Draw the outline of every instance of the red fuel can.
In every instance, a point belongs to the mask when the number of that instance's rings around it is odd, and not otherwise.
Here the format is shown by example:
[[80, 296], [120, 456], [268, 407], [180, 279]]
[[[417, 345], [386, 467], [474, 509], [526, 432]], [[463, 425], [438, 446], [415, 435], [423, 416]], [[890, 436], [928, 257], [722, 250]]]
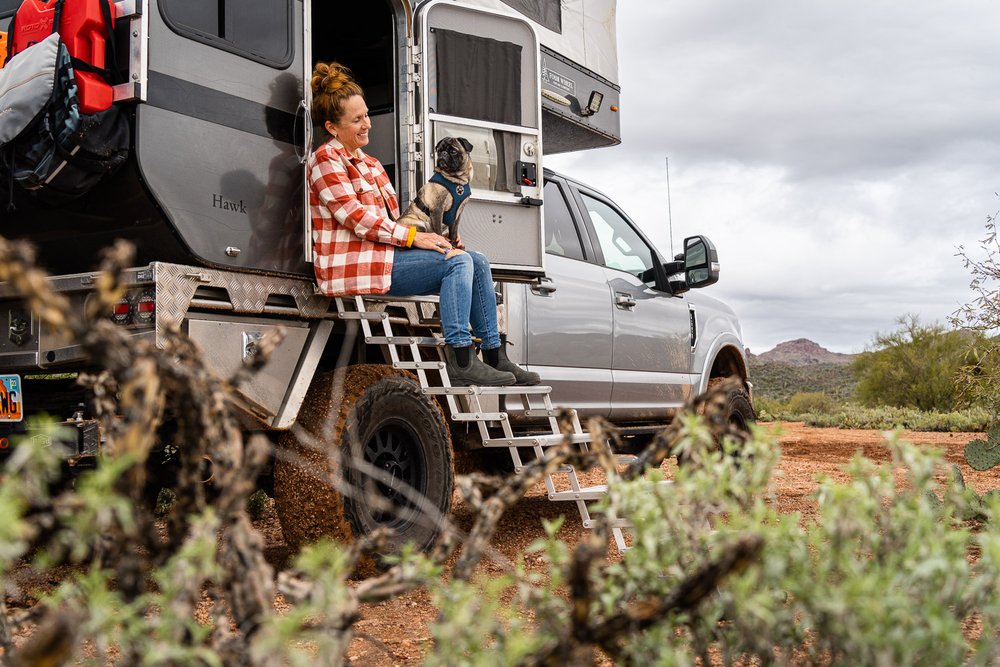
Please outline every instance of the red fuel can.
[[[108, 0], [64, 0], [59, 29], [60, 35], [72, 57], [101, 69], [106, 67], [107, 42], [117, 15], [117, 7]], [[51, 34], [57, 0], [24, 0], [16, 15], [14, 22], [14, 33], [11, 37], [11, 51], [14, 55]], [[75, 70], [81, 113], [92, 114], [110, 108], [113, 101], [113, 88], [102, 74], [95, 72], [85, 72], [78, 68]]]

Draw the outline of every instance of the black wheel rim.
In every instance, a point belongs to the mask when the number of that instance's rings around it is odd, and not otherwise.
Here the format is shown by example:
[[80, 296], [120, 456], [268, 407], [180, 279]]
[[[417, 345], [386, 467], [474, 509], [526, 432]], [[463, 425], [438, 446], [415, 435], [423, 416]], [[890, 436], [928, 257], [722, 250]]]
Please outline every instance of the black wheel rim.
[[416, 506], [412, 496], [423, 492], [425, 484], [425, 469], [420, 452], [419, 440], [413, 430], [403, 422], [391, 421], [379, 426], [364, 446], [363, 459], [382, 473], [372, 486], [385, 502], [371, 504], [371, 518], [377, 524], [397, 529], [412, 522], [412, 511]]

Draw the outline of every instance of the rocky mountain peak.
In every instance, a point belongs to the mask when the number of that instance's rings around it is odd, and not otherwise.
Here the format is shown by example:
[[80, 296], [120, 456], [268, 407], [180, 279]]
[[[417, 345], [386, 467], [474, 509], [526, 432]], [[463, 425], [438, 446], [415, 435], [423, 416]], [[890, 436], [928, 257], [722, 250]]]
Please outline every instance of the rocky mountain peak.
[[854, 359], [855, 355], [832, 352], [808, 339], [801, 338], [780, 343], [771, 350], [758, 355], [750, 355], [759, 361], [780, 363], [797, 366], [806, 366], [816, 364], [849, 364]]

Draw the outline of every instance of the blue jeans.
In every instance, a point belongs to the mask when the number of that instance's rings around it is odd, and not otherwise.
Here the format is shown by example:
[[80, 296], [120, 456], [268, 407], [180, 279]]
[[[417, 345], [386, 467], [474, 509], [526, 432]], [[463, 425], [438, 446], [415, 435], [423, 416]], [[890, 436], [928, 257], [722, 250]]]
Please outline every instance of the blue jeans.
[[489, 260], [481, 253], [470, 251], [446, 259], [443, 253], [415, 248], [402, 249], [396, 248], [393, 257], [391, 283], [388, 295], [403, 296], [418, 296], [440, 294], [440, 313], [445, 340], [451, 347], [463, 347], [473, 344], [469, 329], [482, 341], [482, 349], [494, 349], [500, 346], [497, 319], [497, 306]]

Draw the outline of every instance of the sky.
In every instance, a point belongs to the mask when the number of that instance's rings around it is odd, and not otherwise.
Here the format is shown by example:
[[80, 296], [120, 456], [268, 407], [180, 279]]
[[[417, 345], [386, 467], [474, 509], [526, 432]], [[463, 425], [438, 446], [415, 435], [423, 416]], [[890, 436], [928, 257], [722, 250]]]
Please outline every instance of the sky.
[[988, 218], [1000, 208], [1000, 4], [981, 0], [842, 0], [662, 1], [621, 0], [617, 11], [622, 144], [612, 147], [546, 158], [546, 165], [582, 180], [614, 199], [666, 256], [672, 235], [675, 252], [686, 235], [706, 234], [718, 248], [722, 269], [720, 282], [704, 291], [734, 307], [742, 322], [745, 344], [756, 354], [802, 336], [836, 352], [860, 352], [877, 334], [896, 330], [898, 318], [912, 313], [924, 324], [940, 323], [972, 297], [969, 274], [956, 254], [958, 245], [976, 252]]

